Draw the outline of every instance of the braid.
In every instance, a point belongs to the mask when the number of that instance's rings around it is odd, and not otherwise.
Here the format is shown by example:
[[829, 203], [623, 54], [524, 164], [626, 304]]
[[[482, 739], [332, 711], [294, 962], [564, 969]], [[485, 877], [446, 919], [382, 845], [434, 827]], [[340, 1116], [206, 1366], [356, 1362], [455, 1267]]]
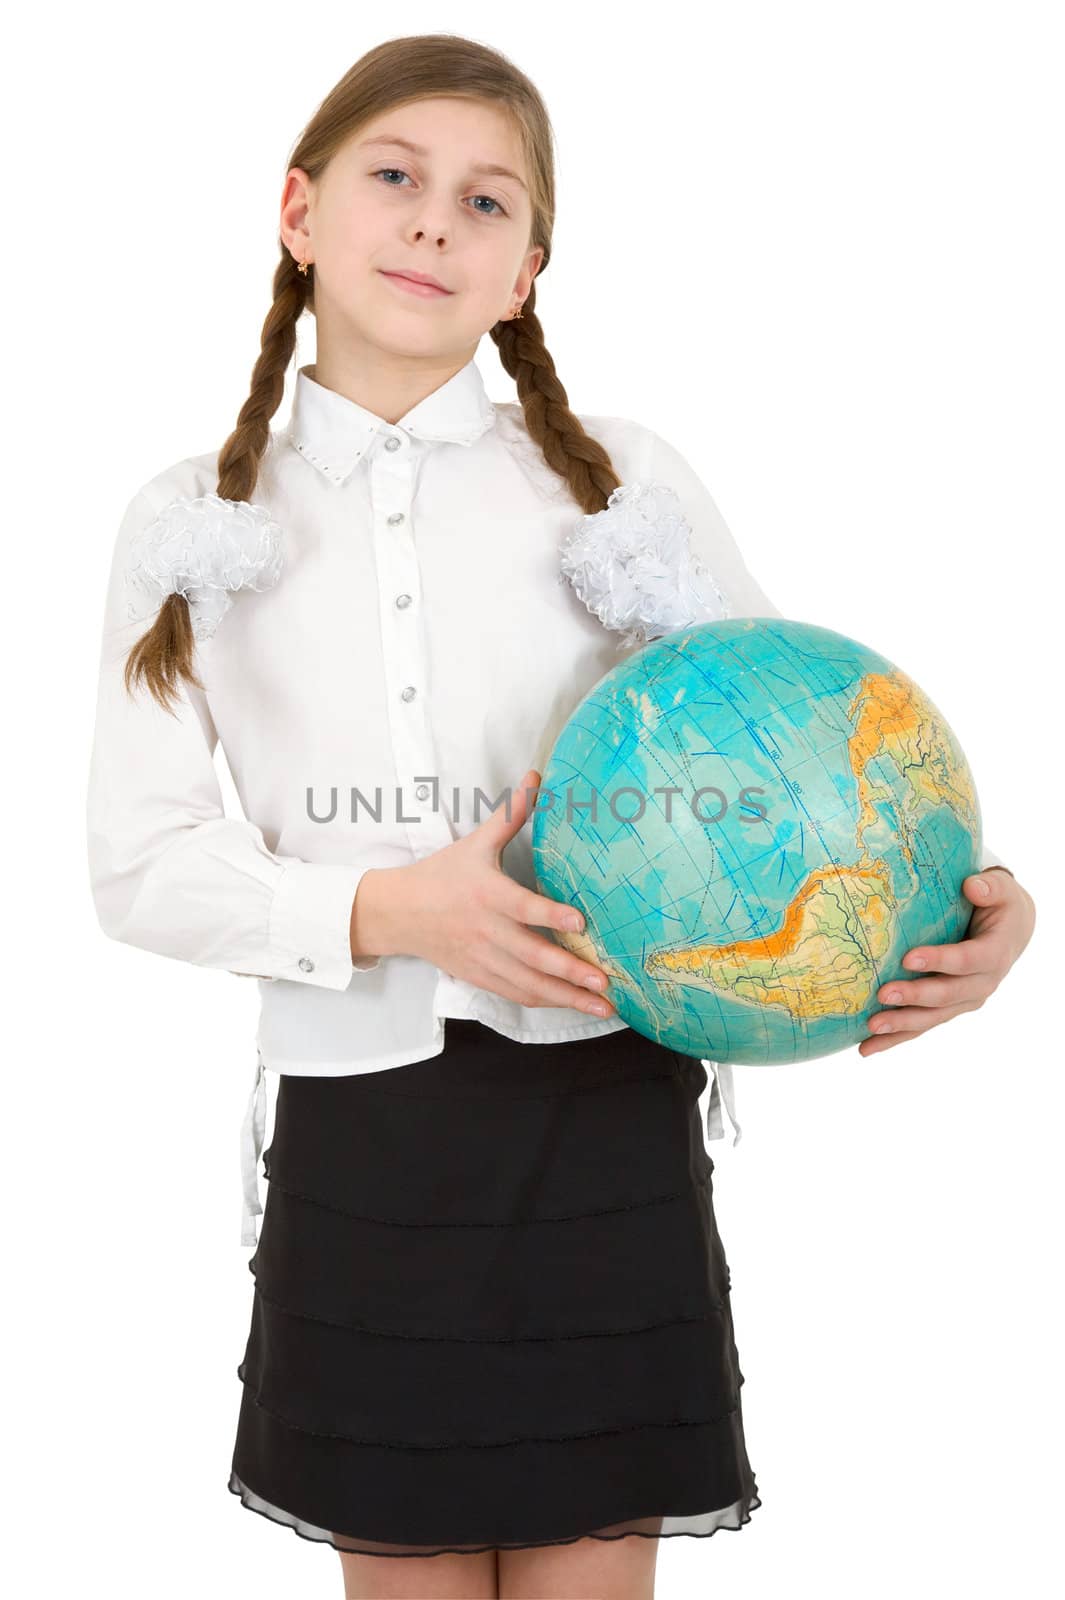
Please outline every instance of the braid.
[[283, 249], [274, 277], [272, 302], [261, 331], [261, 350], [252, 372], [250, 392], [240, 411], [235, 428], [218, 454], [219, 496], [231, 499], [249, 499], [254, 491], [260, 462], [270, 440], [269, 423], [282, 401], [286, 373], [296, 349], [298, 320], [307, 302], [311, 278], [302, 276], [289, 250]]
[[[253, 369], [249, 394], [241, 409], [235, 427], [218, 454], [218, 496], [234, 500], [249, 500], [257, 482], [260, 463], [270, 441], [270, 420], [283, 399], [285, 375], [297, 345], [296, 325], [310, 297], [310, 279], [301, 274], [288, 249], [283, 249], [273, 280], [273, 300], [261, 330], [261, 351]], [[204, 686], [194, 671], [194, 640], [187, 602], [183, 595], [168, 595], [154, 623], [130, 650], [125, 665], [125, 684], [129, 693], [142, 679], [159, 703], [170, 710], [182, 679], [202, 690]]]
[[610, 492], [621, 482], [604, 447], [587, 433], [570, 408], [567, 393], [557, 375], [554, 363], [545, 345], [542, 325], [535, 313], [535, 282], [522, 307], [522, 318], [500, 320], [491, 330], [503, 367], [515, 381], [529, 436], [538, 444], [548, 465], [568, 482], [573, 498], [587, 515], [603, 510]]

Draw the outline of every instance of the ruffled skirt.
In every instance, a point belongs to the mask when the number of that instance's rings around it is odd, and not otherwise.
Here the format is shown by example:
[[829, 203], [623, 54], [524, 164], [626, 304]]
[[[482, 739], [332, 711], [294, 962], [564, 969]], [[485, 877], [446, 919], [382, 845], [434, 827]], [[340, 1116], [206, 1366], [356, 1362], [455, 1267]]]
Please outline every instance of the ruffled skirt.
[[258, 1247], [249, 1263], [255, 1282], [229, 1488], [245, 1506], [337, 1550], [410, 1556], [570, 1542], [581, 1537], [706, 1535], [743, 1526], [760, 1502], [745, 1445], [729, 1271], [713, 1213], [712, 1172], [696, 1104], [708, 1081], [704, 1066], [628, 1030], [550, 1046], [520, 1044], [477, 1022], [447, 1018], [444, 1052], [399, 1068], [339, 1077], [280, 1077], [271, 1146], [263, 1155], [268, 1188]]

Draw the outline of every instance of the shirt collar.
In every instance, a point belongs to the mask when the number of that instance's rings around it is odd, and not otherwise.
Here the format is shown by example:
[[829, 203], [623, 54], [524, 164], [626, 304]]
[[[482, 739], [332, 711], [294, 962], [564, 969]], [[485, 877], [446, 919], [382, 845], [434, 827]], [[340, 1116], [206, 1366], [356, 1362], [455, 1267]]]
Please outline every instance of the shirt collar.
[[442, 385], [421, 400], [396, 423], [392, 425], [363, 406], [315, 381], [313, 363], [297, 369], [296, 387], [287, 434], [293, 446], [332, 481], [342, 484], [371, 446], [377, 434], [406, 433], [415, 439], [471, 445], [493, 425], [497, 416], [475, 361], [471, 360]]

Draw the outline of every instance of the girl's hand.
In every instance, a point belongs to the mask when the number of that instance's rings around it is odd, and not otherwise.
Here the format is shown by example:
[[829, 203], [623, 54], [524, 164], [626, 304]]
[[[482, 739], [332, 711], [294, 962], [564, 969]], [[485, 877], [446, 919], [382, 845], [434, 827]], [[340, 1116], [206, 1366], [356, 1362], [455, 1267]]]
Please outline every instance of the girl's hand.
[[532, 932], [529, 925], [565, 930], [568, 918], [576, 918], [572, 931], [582, 931], [585, 921], [578, 909], [533, 892], [509, 877], [500, 867], [500, 854], [528, 817], [541, 775], [534, 769], [527, 772], [510, 798], [510, 820], [504, 803], [468, 835], [408, 866], [367, 870], [360, 882], [352, 914], [353, 954], [411, 954], [421, 957], [454, 977], [527, 1006], [564, 1006], [607, 1018], [617, 1014], [603, 992], [609, 980], [602, 970], [542, 935]]
[[917, 947], [907, 953], [902, 964], [914, 970], [930, 969], [933, 975], [912, 980], [893, 980], [878, 990], [878, 1001], [898, 1008], [873, 1014], [868, 1025], [874, 1037], [862, 1040], [857, 1049], [863, 1057], [902, 1043], [961, 1013], [978, 1009], [997, 987], [1029, 943], [1035, 924], [1035, 902], [1006, 869], [993, 867], [964, 879], [962, 889], [975, 907], [963, 942]]

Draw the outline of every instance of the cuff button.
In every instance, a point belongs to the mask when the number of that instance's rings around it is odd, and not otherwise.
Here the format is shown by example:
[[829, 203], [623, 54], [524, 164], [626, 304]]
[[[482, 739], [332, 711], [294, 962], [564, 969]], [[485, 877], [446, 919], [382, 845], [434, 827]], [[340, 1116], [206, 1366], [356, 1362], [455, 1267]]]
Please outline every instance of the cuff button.
[[305, 972], [313, 972], [315, 964], [309, 957], [304, 957], [299, 958], [298, 965], [301, 970]]

